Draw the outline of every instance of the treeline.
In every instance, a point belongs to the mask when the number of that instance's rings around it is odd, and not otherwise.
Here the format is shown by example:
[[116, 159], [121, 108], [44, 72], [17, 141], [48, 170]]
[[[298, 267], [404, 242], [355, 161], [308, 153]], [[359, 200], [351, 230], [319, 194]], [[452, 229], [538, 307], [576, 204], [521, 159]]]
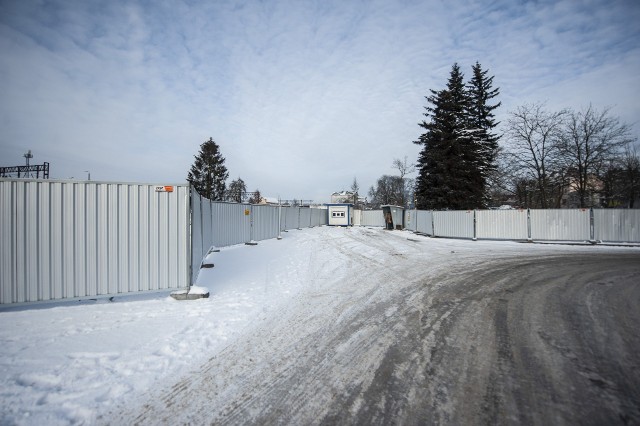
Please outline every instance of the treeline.
[[519, 206], [537, 208], [588, 207], [606, 207], [633, 208], [640, 193], [640, 159], [630, 127], [611, 115], [609, 109], [598, 110], [592, 106], [578, 111], [567, 109], [559, 111], [549, 111], [541, 104], [530, 104], [519, 107], [509, 114], [509, 119], [505, 129], [505, 142], [499, 170], [495, 177], [494, 197], [498, 199], [508, 197], [514, 199]]
[[[457, 63], [453, 65], [445, 89], [429, 91], [423, 122], [417, 123], [424, 131], [414, 143], [421, 147], [416, 163], [394, 159], [392, 167], [398, 170], [397, 175], [382, 175], [369, 190], [367, 201], [359, 197], [359, 185], [354, 177], [350, 197], [359, 208], [376, 208], [385, 203], [427, 210], [463, 210], [488, 208], [506, 205], [522, 208], [603, 207], [634, 208], [640, 195], [640, 159], [636, 140], [629, 125], [623, 123], [606, 108], [599, 110], [592, 105], [580, 110], [566, 109], [551, 112], [541, 103], [523, 105], [508, 113], [508, 118], [499, 131], [494, 112], [501, 104], [497, 99], [501, 91], [493, 86], [494, 77], [477, 62], [471, 69], [471, 77], [467, 82]], [[218, 145], [211, 138], [202, 144], [187, 179], [202, 196], [217, 201], [260, 203], [262, 199], [259, 189], [248, 193], [245, 182], [239, 178], [226, 185], [228, 173]], [[408, 178], [415, 170], [417, 175], [416, 179]]]
[[262, 201], [262, 197], [258, 188], [252, 192], [247, 192], [247, 187], [244, 181], [239, 177], [231, 182], [228, 187], [226, 183], [229, 174], [225, 164], [225, 158], [222, 156], [219, 145], [211, 138], [200, 145], [200, 149], [190, 170], [188, 173], [187, 180], [201, 196], [214, 201], [225, 201], [243, 203], [258, 204]]
[[[383, 175], [369, 191], [370, 200], [369, 207], [375, 208], [381, 204], [395, 204], [429, 210], [460, 210], [497, 207], [503, 205], [524, 208], [599, 207], [633, 208], [640, 194], [640, 160], [636, 141], [629, 125], [623, 123], [606, 108], [599, 110], [591, 106], [578, 111], [570, 109], [549, 112], [543, 104], [526, 104], [509, 113], [507, 122], [502, 124], [499, 133], [494, 111], [502, 104], [495, 99], [499, 96], [499, 88], [493, 88], [493, 77], [477, 62], [472, 68], [472, 77], [466, 82], [458, 64], [453, 65], [445, 89], [430, 91], [424, 113], [425, 120], [418, 124], [424, 131], [415, 143], [422, 147], [416, 163], [399, 168], [399, 176]], [[406, 178], [404, 171], [410, 170], [413, 165], [418, 173], [416, 180]]]

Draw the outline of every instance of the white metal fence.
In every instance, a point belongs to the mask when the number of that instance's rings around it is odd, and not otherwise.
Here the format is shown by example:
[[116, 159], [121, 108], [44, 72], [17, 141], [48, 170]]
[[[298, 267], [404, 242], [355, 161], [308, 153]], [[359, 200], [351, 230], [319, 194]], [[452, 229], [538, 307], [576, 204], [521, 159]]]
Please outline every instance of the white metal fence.
[[220, 202], [214, 202], [200, 196], [196, 191], [192, 190], [192, 240], [191, 261], [193, 266], [192, 275], [192, 281], [196, 278], [201, 261], [211, 247], [222, 247], [231, 245], [263, 240], [277, 237], [281, 231], [324, 225], [327, 221], [326, 210], [312, 208], [241, 204]]
[[[191, 191], [188, 185], [173, 185], [170, 192], [163, 186], [123, 183], [0, 179], [0, 304], [31, 302], [187, 287], [195, 278], [202, 259], [211, 246], [219, 247], [276, 237], [282, 231], [327, 224], [327, 210], [319, 209], [212, 202]], [[577, 210], [451, 211], [447, 212], [405, 211], [405, 224], [408, 229], [434, 236], [484, 239], [640, 242], [640, 210]], [[385, 226], [382, 210], [355, 212], [354, 222], [366, 226]]]
[[520, 240], [525, 240], [529, 238], [528, 229], [528, 214], [526, 210], [478, 210], [476, 213], [476, 238], [483, 239], [497, 239]]
[[594, 239], [600, 241], [621, 241], [640, 242], [640, 210], [618, 210], [601, 209], [593, 211], [593, 217]]
[[592, 240], [590, 220], [590, 209], [581, 209], [561, 210], [530, 210], [530, 238], [534, 240], [556, 240], [579, 241]]
[[188, 285], [190, 264], [189, 251], [189, 188], [185, 185], [174, 185], [171, 192], [156, 192], [156, 185], [91, 182], [77, 182], [13, 180], [0, 179], [0, 304], [42, 301], [184, 287]]
[[358, 223], [363, 226], [380, 226], [384, 227], [385, 225], [384, 217], [381, 210], [354, 210], [354, 224]]
[[[460, 211], [433, 211], [405, 210], [405, 227], [410, 230], [434, 236], [457, 238], [515, 240], [615, 242], [640, 243], [640, 210], [618, 209], [565, 209], [561, 210], [482, 210]], [[384, 226], [382, 210], [366, 211], [362, 217], [361, 226]]]
[[200, 196], [187, 185], [162, 185], [97, 182], [0, 179], [0, 304], [6, 304], [101, 296], [144, 291], [185, 288], [195, 279], [202, 259], [211, 246], [219, 247], [277, 237], [280, 231], [326, 224], [326, 210], [294, 207], [284, 207], [212, 202]]
[[433, 222], [434, 234], [442, 237], [465, 238], [474, 238], [474, 211], [433, 211]]

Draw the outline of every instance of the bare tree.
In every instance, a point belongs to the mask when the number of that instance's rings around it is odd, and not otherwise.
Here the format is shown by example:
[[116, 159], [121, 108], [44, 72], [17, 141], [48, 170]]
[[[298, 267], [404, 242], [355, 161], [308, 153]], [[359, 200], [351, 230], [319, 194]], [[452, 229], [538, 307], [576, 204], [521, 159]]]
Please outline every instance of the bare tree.
[[415, 164], [408, 164], [408, 160], [406, 155], [403, 160], [397, 159], [397, 158], [393, 160], [392, 167], [398, 170], [402, 180], [407, 175], [413, 173], [415, 170]]
[[252, 194], [248, 201], [249, 204], [260, 204], [262, 201], [262, 197], [259, 189], [256, 189]]
[[400, 177], [396, 176], [384, 175], [378, 179], [376, 187], [371, 186], [369, 193], [372, 205], [375, 207], [379, 207], [381, 205], [401, 205], [405, 196], [404, 193], [404, 183]]
[[602, 201], [602, 205], [606, 207], [619, 207], [634, 208], [636, 200], [640, 194], [640, 157], [638, 153], [636, 145], [628, 144], [616, 159], [608, 162], [599, 176], [603, 187], [601, 193]]
[[563, 158], [570, 173], [574, 175], [575, 180], [573, 186], [578, 196], [579, 202], [579, 207], [587, 207], [596, 203], [593, 199], [594, 194], [599, 191], [598, 185], [600, 184], [598, 176], [609, 161], [613, 161], [623, 148], [633, 141], [629, 126], [620, 122], [618, 118], [610, 115], [610, 108], [605, 108], [600, 112], [591, 106], [578, 112], [571, 111], [568, 115], [562, 134], [561, 142], [559, 146]]
[[[517, 197], [516, 184], [513, 180], [513, 176], [518, 176], [518, 174], [514, 169], [512, 164], [505, 152], [503, 147], [498, 147], [495, 157], [495, 168], [488, 174], [487, 187], [488, 205], [496, 207], [502, 205], [509, 204], [510, 200], [515, 196]], [[519, 203], [523, 205], [526, 203]]]
[[403, 160], [397, 159], [397, 158], [393, 160], [392, 167], [398, 170], [400, 175], [401, 182], [403, 187], [400, 200], [402, 202], [398, 205], [406, 206], [412, 192], [413, 183], [413, 179], [409, 179], [405, 178], [405, 176], [414, 172], [415, 170], [415, 164], [409, 164], [408, 160], [406, 155]]
[[521, 175], [515, 179], [521, 182], [535, 182], [535, 187], [526, 186], [516, 190], [516, 194], [522, 190], [531, 192], [524, 199], [528, 208], [530, 202], [535, 201], [533, 206], [548, 208], [551, 200], [552, 183], [551, 179], [553, 172], [559, 165], [558, 155], [559, 153], [558, 144], [561, 139], [563, 122], [567, 111], [553, 112], [546, 112], [543, 104], [535, 103], [518, 107], [515, 111], [511, 112], [508, 120], [506, 132], [508, 149], [505, 154], [510, 160], [512, 167]]
[[624, 175], [623, 182], [624, 194], [627, 200], [627, 208], [634, 208], [635, 199], [640, 195], [640, 156], [637, 149], [637, 144], [629, 144], [625, 147], [625, 151], [623, 157], [623, 165]]

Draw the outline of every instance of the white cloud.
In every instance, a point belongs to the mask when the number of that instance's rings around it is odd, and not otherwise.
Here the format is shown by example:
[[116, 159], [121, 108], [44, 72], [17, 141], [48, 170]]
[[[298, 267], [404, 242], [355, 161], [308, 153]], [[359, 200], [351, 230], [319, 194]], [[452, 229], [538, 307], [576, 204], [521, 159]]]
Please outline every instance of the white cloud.
[[183, 181], [200, 144], [212, 136], [220, 145], [232, 178], [241, 176], [251, 189], [258, 188], [266, 194], [326, 201], [331, 192], [349, 187], [355, 175], [365, 190], [382, 174], [390, 174], [392, 158], [417, 158], [416, 140], [428, 90], [443, 88], [454, 61], [468, 74], [476, 59], [495, 76], [495, 85], [501, 87], [502, 114], [526, 102], [548, 100], [548, 106], [617, 105], [615, 111], [624, 121], [640, 116], [638, 66], [639, 6], [630, 1], [538, 2], [483, 1], [447, 2], [397, 1], [346, 2], [278, 1], [261, 3], [177, 2], [143, 5], [136, 3], [51, 2], [44, 6], [27, 2], [4, 2], [0, 8], [0, 93], [0, 157], [3, 165], [19, 164], [26, 149], [33, 149], [37, 161], [50, 161], [54, 177], [82, 176], [82, 170], [91, 169], [93, 178], [128, 181]]

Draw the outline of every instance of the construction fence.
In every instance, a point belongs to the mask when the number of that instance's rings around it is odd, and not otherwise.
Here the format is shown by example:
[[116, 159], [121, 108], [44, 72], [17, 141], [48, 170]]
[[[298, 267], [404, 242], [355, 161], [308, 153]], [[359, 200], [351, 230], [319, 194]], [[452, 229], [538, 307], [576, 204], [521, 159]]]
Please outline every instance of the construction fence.
[[[405, 228], [417, 232], [439, 237], [480, 239], [554, 241], [587, 241], [591, 242], [640, 243], [640, 209], [567, 209], [547, 210], [531, 209], [529, 210], [481, 210], [459, 211], [431, 211], [409, 210], [405, 211]], [[382, 210], [378, 214], [382, 218]]]
[[326, 224], [326, 210], [295, 207], [284, 207], [212, 202], [203, 198], [187, 185], [161, 185], [129, 183], [0, 179], [0, 305], [78, 298], [88, 298], [128, 293], [186, 288], [195, 280], [201, 260], [211, 246], [219, 247], [277, 237], [280, 231]]
[[[325, 225], [328, 218], [324, 209], [213, 202], [202, 197], [187, 185], [160, 185], [128, 183], [0, 179], [0, 305], [77, 298], [88, 298], [128, 293], [186, 288], [195, 280], [201, 261], [211, 247], [220, 247], [278, 237], [282, 231]], [[405, 228], [432, 236], [475, 239], [538, 240], [640, 243], [640, 210], [577, 209], [573, 210], [490, 210], [434, 212], [410, 210], [405, 212]], [[354, 223], [366, 226], [385, 226], [382, 210], [354, 212]]]
[[320, 226], [327, 224], [327, 211], [323, 209], [300, 207], [240, 204], [236, 203], [213, 202], [192, 191], [192, 254], [191, 261], [193, 266], [192, 280], [195, 281], [200, 263], [211, 247], [221, 247], [278, 237], [282, 231]]

